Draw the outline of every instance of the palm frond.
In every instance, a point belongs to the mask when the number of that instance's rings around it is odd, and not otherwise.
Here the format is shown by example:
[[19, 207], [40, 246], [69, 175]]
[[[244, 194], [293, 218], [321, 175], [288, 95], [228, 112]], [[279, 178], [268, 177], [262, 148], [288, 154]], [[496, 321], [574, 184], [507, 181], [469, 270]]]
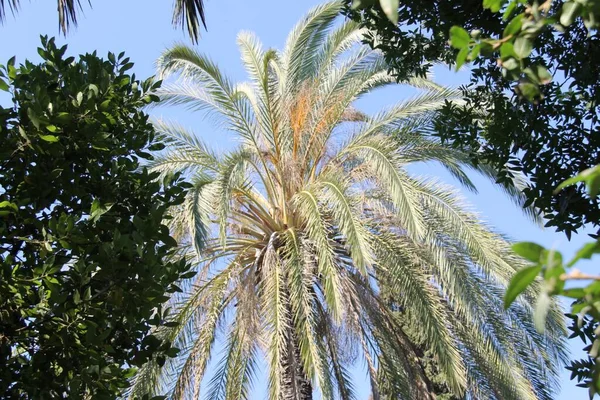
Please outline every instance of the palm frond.
[[[216, 64], [208, 58], [186, 45], [175, 45], [163, 53], [157, 61], [158, 74], [163, 78], [176, 73], [182, 77], [196, 82], [212, 100], [216, 104], [225, 112], [231, 123], [231, 128], [246, 136], [254, 135], [251, 125], [252, 118], [249, 117], [247, 104], [235, 96], [233, 84], [224, 76]], [[171, 102], [177, 101], [171, 98]]]
[[217, 167], [219, 163], [218, 157], [194, 134], [176, 123], [162, 120], [155, 120], [153, 124], [159, 139], [170, 147], [165, 151], [155, 155], [153, 159], [147, 162], [146, 165], [151, 171], [157, 171], [163, 174], [170, 174], [178, 172], [194, 171], [217, 172]]
[[310, 70], [317, 50], [321, 45], [329, 27], [341, 10], [342, 3], [338, 1], [332, 1], [311, 9], [307, 14], [292, 30], [284, 47], [283, 56], [284, 63], [287, 67], [286, 72], [286, 84], [287, 90], [293, 91], [297, 89], [298, 83], [307, 76], [306, 70]]
[[329, 238], [330, 232], [330, 226], [322, 216], [316, 193], [310, 188], [304, 188], [293, 200], [298, 211], [306, 222], [306, 230], [307, 234], [314, 242], [314, 253], [317, 259], [318, 271], [322, 276], [321, 280], [323, 286], [325, 299], [334, 320], [339, 321], [342, 313], [342, 300], [340, 290], [340, 283], [337, 269], [334, 258], [334, 252]]
[[193, 42], [196, 43], [200, 35], [199, 28], [201, 22], [206, 30], [206, 23], [203, 0], [176, 0], [175, 2], [173, 14], [173, 25], [179, 25], [183, 28], [187, 28], [188, 33]]
[[[264, 260], [262, 264], [261, 273], [263, 284], [262, 290], [263, 310], [268, 326], [268, 344], [267, 354], [269, 366], [269, 388], [270, 398], [275, 399], [282, 398], [285, 394], [294, 396], [287, 398], [300, 399], [297, 386], [285, 381], [286, 379], [294, 381], [291, 371], [297, 368], [293, 360], [295, 354], [291, 354], [285, 339], [289, 337], [291, 324], [289, 311], [286, 305], [288, 301], [285, 296], [285, 285], [281, 262], [273, 247], [273, 240], [277, 237], [273, 233], [265, 250]], [[286, 386], [293, 386], [293, 393], [285, 393]], [[285, 368], [284, 364], [286, 359], [292, 359]]]
[[[201, 22], [206, 30], [206, 23], [203, 0], [175, 0], [173, 15], [173, 25], [179, 25], [183, 28], [187, 28], [188, 33], [193, 42], [197, 42], [200, 35], [199, 28]], [[72, 26], [77, 26], [77, 21], [78, 13], [82, 11], [81, 0], [57, 0], [57, 7], [59, 19], [59, 27], [65, 35]], [[19, 10], [20, 0], [7, 0], [8, 7], [14, 15]], [[0, 0], [0, 22], [4, 21], [6, 14], [6, 7], [5, 0]], [[91, 0], [87, 2], [91, 7]]]
[[406, 233], [415, 238], [423, 237], [425, 227], [422, 214], [416, 194], [412, 189], [413, 186], [410, 179], [402, 169], [401, 161], [396, 153], [396, 148], [390, 140], [384, 137], [373, 137], [366, 140], [353, 140], [338, 153], [338, 157], [357, 158], [360, 166], [369, 170], [373, 177], [373, 181], [384, 191], [388, 194], [396, 209], [401, 228], [405, 229]]
[[366, 268], [374, 263], [374, 258], [372, 252], [370, 235], [363, 222], [360, 217], [359, 203], [356, 198], [349, 193], [350, 185], [349, 181], [331, 173], [320, 177], [319, 183], [323, 189], [320, 197], [327, 205], [331, 211], [334, 223], [346, 242], [345, 246], [347, 247], [356, 267], [365, 275], [367, 274]]
[[14, 14], [19, 11], [20, 5], [20, 0], [0, 0], [0, 22], [4, 21], [6, 17], [6, 10], [7, 8]]
[[[512, 176], [512, 184], [503, 184], [499, 185], [502, 191], [504, 191], [512, 202], [518, 207], [522, 209], [523, 213], [533, 222], [539, 226], [543, 226], [543, 219], [539, 210], [531, 205], [526, 206], [527, 200], [523, 190], [528, 187], [528, 183], [523, 174], [518, 171], [509, 171]], [[478, 164], [475, 169], [482, 174], [490, 179], [493, 183], [497, 183], [498, 173], [490, 166], [486, 164]]]
[[421, 274], [414, 272], [424, 268], [416, 264], [414, 259], [411, 260], [410, 254], [415, 252], [416, 248], [408, 249], [403, 247], [398, 239], [383, 235], [378, 235], [375, 239], [375, 249], [380, 265], [382, 282], [399, 296], [402, 305], [416, 314], [422, 326], [423, 339], [434, 349], [439, 360], [440, 366], [448, 380], [448, 384], [452, 389], [454, 393], [463, 394], [466, 388], [467, 379], [465, 366], [462, 362], [457, 345], [447, 327], [440, 322], [447, 319], [447, 317], [436, 292]]
[[326, 69], [331, 67], [332, 62], [335, 60], [346, 51], [358, 44], [363, 40], [364, 30], [360, 29], [360, 24], [354, 21], [344, 21], [341, 25], [329, 34], [315, 57], [315, 66], [313, 70], [317, 77], [322, 74]]

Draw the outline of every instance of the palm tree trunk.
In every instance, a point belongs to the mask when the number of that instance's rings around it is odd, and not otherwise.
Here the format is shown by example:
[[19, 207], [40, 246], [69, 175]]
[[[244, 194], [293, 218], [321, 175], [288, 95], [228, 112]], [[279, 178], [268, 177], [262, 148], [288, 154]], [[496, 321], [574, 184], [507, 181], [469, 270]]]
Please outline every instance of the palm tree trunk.
[[304, 370], [298, 340], [292, 326], [288, 330], [286, 352], [281, 361], [283, 373], [282, 382], [283, 389], [280, 400], [312, 400], [312, 394], [313, 390], [311, 382]]

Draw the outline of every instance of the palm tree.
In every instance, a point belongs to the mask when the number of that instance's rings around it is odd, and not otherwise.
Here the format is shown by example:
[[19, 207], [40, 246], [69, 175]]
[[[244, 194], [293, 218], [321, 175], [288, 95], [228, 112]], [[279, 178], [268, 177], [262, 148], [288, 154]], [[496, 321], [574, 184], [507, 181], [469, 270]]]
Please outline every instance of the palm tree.
[[[188, 33], [192, 41], [196, 42], [199, 37], [199, 31], [200, 21], [206, 29], [203, 0], [175, 0], [173, 16], [173, 25], [179, 25], [183, 28], [187, 28]], [[82, 10], [81, 0], [57, 0], [57, 5], [59, 20], [59, 25], [63, 33], [66, 34], [71, 25], [77, 25], [77, 13]], [[20, 0], [0, 0], [0, 22], [4, 21], [6, 14], [6, 8], [10, 9], [14, 13], [19, 10]], [[91, 4], [91, 0], [88, 0], [88, 4]]]
[[[249, 392], [261, 361], [267, 363], [269, 399], [311, 399], [315, 389], [326, 399], [352, 399], [354, 391], [348, 367], [353, 360], [365, 360], [374, 398], [432, 399], [436, 396], [420, 358], [424, 349], [431, 354], [449, 392], [460, 398], [549, 399], [557, 386], [558, 361], [563, 359], [563, 319], [557, 304], [546, 304], [551, 310], [545, 335], [537, 333], [531, 323], [533, 288], [506, 312], [502, 306], [503, 287], [524, 262], [511, 254], [507, 240], [493, 232], [462, 204], [457, 192], [432, 180], [410, 176], [405, 166], [418, 162], [440, 162], [466, 186], [473, 188], [464, 170], [471, 165], [462, 153], [441, 146], [428, 134], [436, 108], [459, 95], [426, 79], [414, 78], [409, 83], [423, 90], [422, 94], [371, 117], [352, 107], [354, 100], [379, 87], [395, 84], [380, 53], [359, 45], [363, 34], [354, 22], [334, 23], [342, 4], [333, 1], [310, 11], [291, 32], [283, 51], [264, 50], [255, 35], [242, 32], [238, 37], [242, 60], [252, 80], [248, 83], [232, 84], [213, 62], [190, 47], [178, 45], [167, 50], [157, 62], [163, 78], [176, 73], [180, 79], [163, 87], [159, 94], [165, 103], [211, 114], [240, 141], [234, 150], [219, 154], [176, 123], [158, 121], [155, 128], [170, 144], [148, 167], [165, 175], [184, 170], [194, 187], [170, 224], [184, 251], [198, 259], [198, 276], [172, 304], [174, 326], [156, 332], [182, 350], [179, 356], [163, 365], [149, 364], [139, 371], [130, 393], [166, 393], [172, 398], [197, 398], [203, 382], [209, 399], [251, 398]], [[221, 358], [215, 356], [215, 347], [224, 347]], [[478, 168], [483, 174], [494, 177], [486, 167]], [[520, 202], [517, 190], [511, 193]]]

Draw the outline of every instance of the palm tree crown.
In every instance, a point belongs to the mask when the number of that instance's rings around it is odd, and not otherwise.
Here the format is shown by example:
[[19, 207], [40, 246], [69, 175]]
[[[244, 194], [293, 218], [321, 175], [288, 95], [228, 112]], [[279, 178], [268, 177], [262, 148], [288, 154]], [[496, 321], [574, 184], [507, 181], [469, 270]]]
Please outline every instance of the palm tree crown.
[[[564, 328], [560, 311], [553, 303], [546, 334], [537, 333], [530, 322], [534, 288], [506, 312], [502, 307], [503, 287], [523, 262], [512, 255], [506, 241], [486, 227], [477, 216], [464, 207], [456, 191], [431, 180], [410, 176], [404, 168], [410, 163], [437, 160], [468, 187], [472, 185], [463, 169], [470, 165], [462, 153], [443, 147], [427, 135], [433, 113], [445, 101], [458, 95], [426, 79], [414, 78], [409, 83], [423, 90], [423, 94], [371, 117], [351, 107], [355, 100], [373, 89], [394, 83], [380, 53], [359, 45], [363, 34], [354, 22], [334, 23], [342, 4], [333, 1], [310, 11], [291, 32], [283, 51], [263, 50], [256, 36], [242, 32], [238, 37], [243, 62], [252, 81], [234, 85], [209, 59], [186, 46], [173, 46], [157, 61], [162, 76], [178, 73], [180, 80], [164, 86], [159, 94], [165, 102], [212, 114], [241, 141], [235, 150], [221, 155], [211, 151], [202, 141], [173, 122], [157, 121], [156, 128], [171, 144], [149, 166], [165, 174], [184, 170], [194, 184], [187, 200], [170, 223], [174, 233], [198, 259], [199, 274], [178, 301], [174, 319], [180, 326], [158, 331], [182, 349], [180, 357], [161, 366], [152, 363], [139, 372], [132, 393], [150, 390], [177, 398], [197, 398], [209, 359], [217, 365], [205, 385], [208, 398], [246, 399], [261, 358], [268, 364], [269, 399], [308, 399], [316, 389], [324, 399], [354, 399], [348, 368], [350, 360], [364, 359], [374, 398], [433, 399], [430, 383], [415, 355], [420, 347], [431, 351], [451, 393], [470, 398], [530, 399], [551, 398], [556, 384]], [[215, 341], [226, 347], [222, 360], [213, 361]], [[400, 313], [416, 333], [408, 334], [396, 315]], [[481, 173], [494, 175], [483, 166]]]

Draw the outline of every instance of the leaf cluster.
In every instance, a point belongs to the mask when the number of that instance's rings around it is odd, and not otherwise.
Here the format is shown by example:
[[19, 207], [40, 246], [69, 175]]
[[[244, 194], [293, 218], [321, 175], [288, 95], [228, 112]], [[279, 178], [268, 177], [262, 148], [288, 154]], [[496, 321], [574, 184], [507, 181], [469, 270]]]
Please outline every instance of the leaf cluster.
[[178, 350], [151, 334], [153, 328], [164, 323], [166, 312], [161, 306], [178, 288], [174, 283], [189, 271], [189, 265], [174, 256], [175, 242], [164, 223], [168, 208], [184, 200], [185, 186], [176, 175], [158, 183], [156, 176], [140, 166], [141, 160], [151, 158], [149, 151], [163, 146], [155, 137], [155, 132], [142, 108], [158, 98], [147, 93], [160, 85], [149, 80], [141, 82], [128, 72], [134, 65], [122, 54], [103, 59], [94, 54], [66, 57], [66, 46], [58, 48], [53, 40], [42, 36], [42, 45], [38, 50], [43, 62], [16, 66], [14, 58], [0, 68], [0, 89], [10, 93], [12, 106], [0, 108], [0, 329], [0, 392], [3, 398], [43, 399], [52, 398], [115, 398], [125, 388], [136, 367], [151, 359], [164, 360]]
[[[579, 382], [578, 386], [589, 388], [590, 399], [600, 391], [600, 367], [598, 363], [600, 355], [600, 277], [582, 273], [574, 267], [581, 259], [591, 259], [593, 255], [600, 253], [600, 241], [588, 243], [578, 250], [573, 259], [565, 263], [560, 252], [546, 249], [536, 243], [524, 242], [513, 245], [513, 250], [522, 257], [530, 261], [532, 265], [517, 272], [512, 278], [505, 295], [505, 308], [509, 307], [519, 295], [534, 283], [541, 276], [542, 289], [539, 293], [535, 309], [534, 320], [539, 331], [544, 329], [550, 296], [559, 295], [574, 299], [569, 316], [572, 322], [569, 328], [572, 332], [569, 339], [580, 338], [586, 345], [583, 350], [588, 354], [588, 358], [583, 360], [572, 360], [567, 369], [571, 371], [571, 379], [575, 379]], [[600, 177], [600, 169], [596, 166], [564, 182], [556, 189], [559, 191], [571, 185], [584, 181], [591, 196], [597, 196]], [[565, 285], [568, 282], [582, 282], [586, 282], [586, 286]]]

